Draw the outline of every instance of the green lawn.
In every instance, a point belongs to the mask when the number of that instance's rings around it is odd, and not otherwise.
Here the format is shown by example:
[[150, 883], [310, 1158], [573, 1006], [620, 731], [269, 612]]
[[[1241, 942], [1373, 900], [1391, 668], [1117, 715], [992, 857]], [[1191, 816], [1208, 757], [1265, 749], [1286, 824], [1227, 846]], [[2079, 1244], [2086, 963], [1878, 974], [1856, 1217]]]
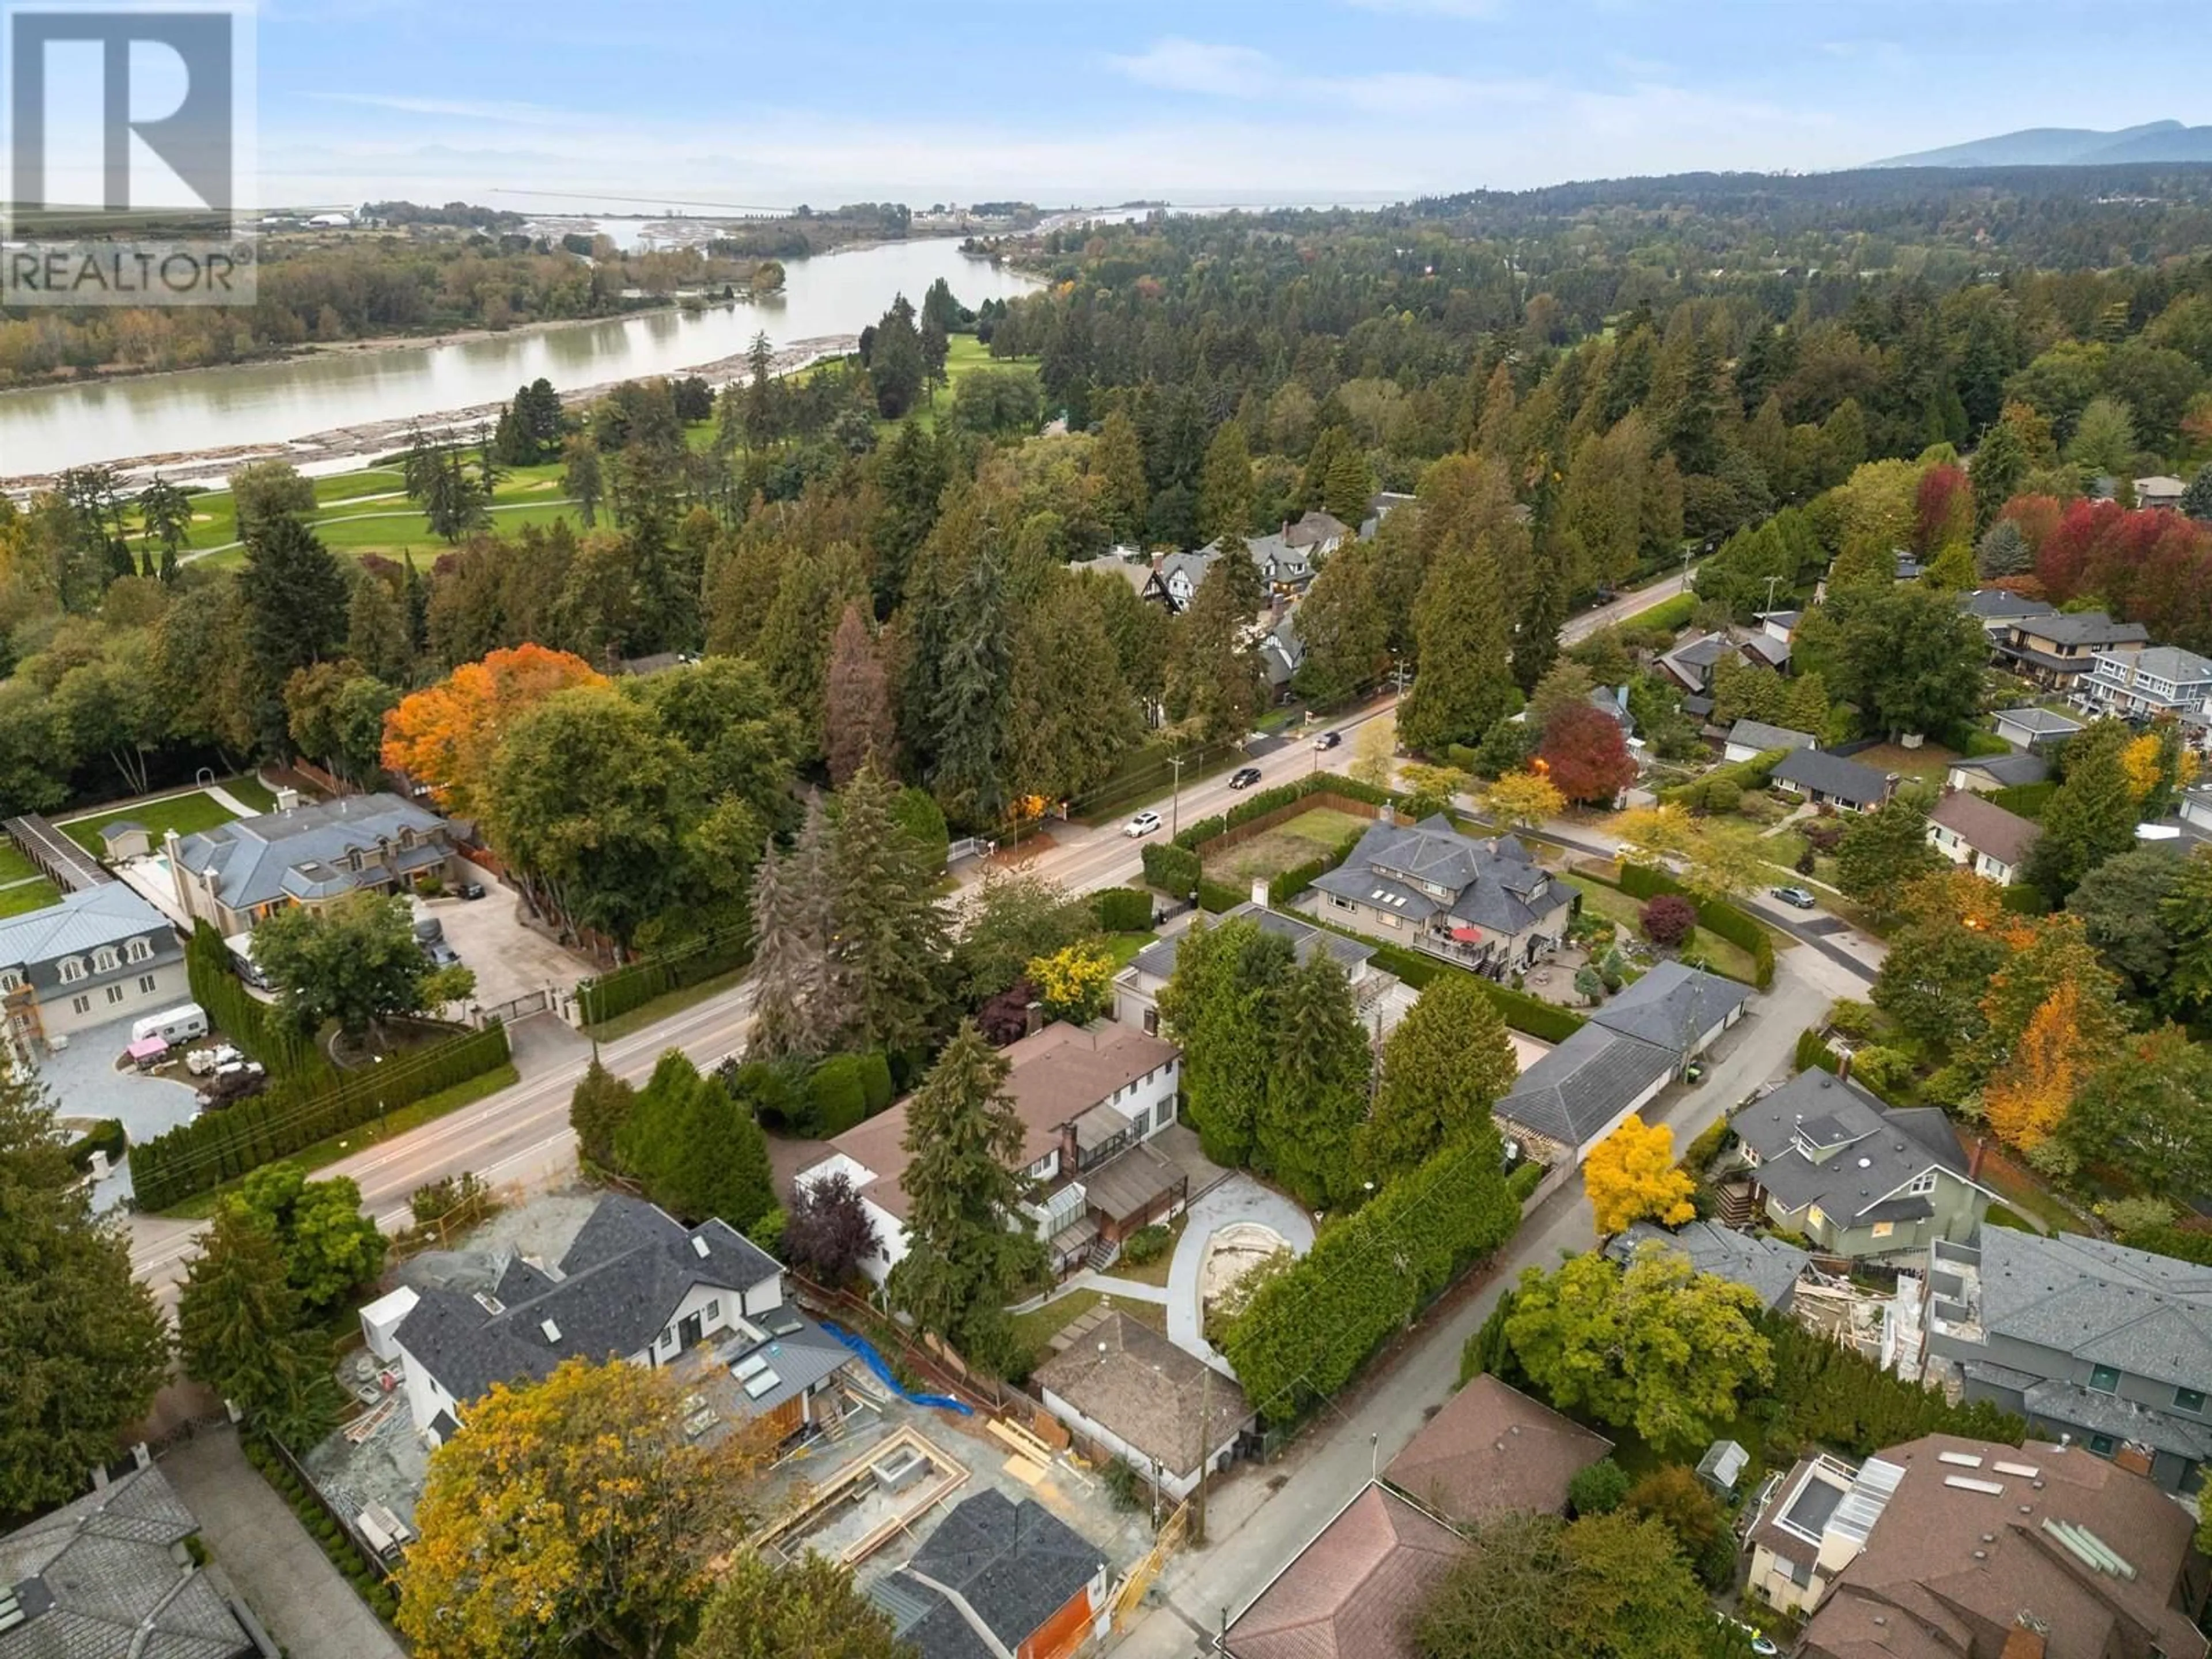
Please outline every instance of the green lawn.
[[58, 888], [43, 878], [35, 878], [30, 880], [0, 887], [0, 918], [15, 916], [57, 902], [61, 896]]
[[1127, 965], [1138, 954], [1158, 938], [1156, 933], [1148, 931], [1111, 933], [1104, 936], [1106, 946], [1117, 971]]
[[1210, 879], [1242, 882], [1276, 875], [1333, 851], [1348, 836], [1365, 830], [1371, 820], [1333, 808], [1316, 806], [1250, 839], [1205, 859], [1205, 873]]
[[[1040, 1363], [1048, 1356], [1048, 1342], [1070, 1322], [1106, 1298], [1106, 1293], [1091, 1288], [1075, 1291], [1028, 1313], [1015, 1316], [1011, 1322], [1018, 1346], [1029, 1351]], [[1115, 1306], [1141, 1323], [1164, 1333], [1166, 1310], [1163, 1305], [1129, 1298], [1114, 1298]]]
[[35, 866], [10, 842], [0, 837], [0, 884], [30, 877], [37, 873]]
[[273, 792], [253, 774], [246, 773], [219, 780], [216, 787], [259, 812], [270, 812], [276, 810], [276, 799]]
[[103, 826], [125, 818], [145, 825], [156, 844], [171, 829], [182, 835], [204, 830], [234, 820], [237, 816], [202, 790], [165, 799], [123, 807], [71, 820], [58, 827], [88, 852], [98, 857], [104, 850], [98, 831]]
[[612, 1042], [735, 987], [750, 969], [748, 966], [737, 968], [685, 987], [672, 990], [598, 1024], [583, 1028], [595, 1042]]
[[1141, 1265], [1133, 1265], [1125, 1259], [1119, 1261], [1109, 1271], [1111, 1275], [1164, 1288], [1168, 1284], [1175, 1251], [1187, 1224], [1187, 1212], [1168, 1224], [1169, 1243], [1162, 1253], [1150, 1261]]

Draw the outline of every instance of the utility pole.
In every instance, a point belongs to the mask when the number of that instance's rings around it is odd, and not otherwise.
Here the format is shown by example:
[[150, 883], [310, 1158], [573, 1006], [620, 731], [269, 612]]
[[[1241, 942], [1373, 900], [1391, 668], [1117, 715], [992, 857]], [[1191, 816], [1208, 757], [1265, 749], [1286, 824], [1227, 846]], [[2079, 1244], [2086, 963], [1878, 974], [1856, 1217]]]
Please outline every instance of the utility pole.
[[1170, 763], [1174, 770], [1174, 785], [1171, 800], [1171, 838], [1179, 832], [1179, 799], [1181, 767], [1184, 763], [1184, 757], [1178, 753], [1169, 757]]
[[1189, 1541], [1200, 1547], [1205, 1543], [1209, 1473], [1211, 1466], [1211, 1438], [1210, 1388], [1212, 1367], [1209, 1364], [1202, 1365], [1200, 1427], [1200, 1449], [1201, 1457], [1196, 1508], [1194, 1517], [1194, 1535]]
[[1766, 614], [1772, 614], [1774, 607], [1774, 590], [1779, 580], [1779, 574], [1772, 574], [1766, 579], [1767, 586], [1767, 596]]

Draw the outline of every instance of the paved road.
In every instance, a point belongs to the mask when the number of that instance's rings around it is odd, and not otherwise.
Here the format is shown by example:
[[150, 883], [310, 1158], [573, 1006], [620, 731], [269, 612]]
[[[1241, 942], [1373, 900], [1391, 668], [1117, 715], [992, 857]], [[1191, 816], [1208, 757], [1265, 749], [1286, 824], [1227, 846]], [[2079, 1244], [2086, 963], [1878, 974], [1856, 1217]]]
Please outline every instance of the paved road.
[[[1176, 1659], [1211, 1651], [1211, 1635], [1252, 1600], [1378, 1468], [1391, 1459], [1455, 1387], [1462, 1346], [1495, 1308], [1500, 1292], [1525, 1267], [1548, 1267], [1592, 1245], [1595, 1222], [1579, 1182], [1570, 1182], [1526, 1221], [1487, 1284], [1420, 1335], [1372, 1387], [1334, 1406], [1274, 1468], [1242, 1471], [1215, 1493], [1209, 1516], [1209, 1545], [1174, 1557], [1154, 1594], [1157, 1602], [1133, 1628], [1117, 1652], [1134, 1659]], [[1827, 959], [1794, 950], [1783, 956], [1771, 991], [1753, 1000], [1750, 1018], [1728, 1038], [1699, 1086], [1672, 1088], [1651, 1115], [1674, 1127], [1678, 1146], [1686, 1143], [1759, 1085], [1790, 1072], [1797, 1032], [1819, 1018], [1831, 1000], [1854, 992], [1854, 977]]]

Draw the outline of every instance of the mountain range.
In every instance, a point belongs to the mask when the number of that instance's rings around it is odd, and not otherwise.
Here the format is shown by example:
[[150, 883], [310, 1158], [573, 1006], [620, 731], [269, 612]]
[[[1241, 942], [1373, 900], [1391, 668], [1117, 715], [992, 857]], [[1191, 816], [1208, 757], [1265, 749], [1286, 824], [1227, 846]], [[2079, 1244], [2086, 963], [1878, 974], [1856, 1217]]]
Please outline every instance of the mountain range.
[[2212, 162], [2212, 125], [2190, 126], [2169, 118], [2113, 131], [2065, 128], [2033, 128], [1869, 163], [1874, 167], [1982, 167], [2107, 165], [2136, 162]]

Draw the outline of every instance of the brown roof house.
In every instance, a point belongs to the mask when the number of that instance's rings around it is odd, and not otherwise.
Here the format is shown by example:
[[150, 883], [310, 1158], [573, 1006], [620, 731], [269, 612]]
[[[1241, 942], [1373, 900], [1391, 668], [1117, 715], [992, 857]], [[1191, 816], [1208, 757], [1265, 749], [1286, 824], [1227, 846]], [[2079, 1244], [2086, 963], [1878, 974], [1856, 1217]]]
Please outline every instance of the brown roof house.
[[1387, 1481], [1457, 1525], [1473, 1524], [1504, 1510], [1565, 1513], [1573, 1476], [1610, 1454], [1613, 1443], [1486, 1374], [1477, 1376], [1448, 1401], [1383, 1471]]
[[2041, 827], [2000, 806], [1977, 793], [1950, 789], [1929, 810], [1927, 833], [1929, 842], [1954, 863], [2001, 885], [2011, 885], [2021, 878]]
[[1047, 1408], [1074, 1431], [1112, 1451], [1179, 1502], [1196, 1486], [1203, 1467], [1218, 1468], [1256, 1416], [1240, 1386], [1118, 1309], [1038, 1367], [1031, 1377]]
[[1466, 1544], [1443, 1523], [1379, 1483], [1369, 1483], [1227, 1627], [1219, 1646], [1229, 1659], [1413, 1659], [1413, 1623], [1426, 1595], [1466, 1549]]
[[[1002, 1050], [1011, 1068], [1005, 1086], [1024, 1129], [1019, 1170], [1033, 1188], [1018, 1218], [1051, 1245], [1057, 1267], [1071, 1270], [1103, 1239], [1109, 1248], [1137, 1229], [1176, 1213], [1187, 1196], [1188, 1178], [1182, 1168], [1148, 1143], [1176, 1119], [1181, 1051], [1175, 1044], [1129, 1024], [1105, 1024], [1089, 1029], [1056, 1022]], [[831, 1156], [799, 1172], [795, 1183], [805, 1188], [831, 1174], [843, 1174], [858, 1193], [882, 1241], [878, 1255], [859, 1265], [879, 1284], [907, 1251], [908, 1195], [903, 1188], [908, 1102], [903, 1100], [830, 1140]]]
[[2207, 1562], [2192, 1550], [2195, 1517], [2148, 1480], [2073, 1446], [2031, 1441], [2021, 1448], [1936, 1434], [1887, 1449], [1855, 1468], [1824, 1456], [1803, 1461], [1762, 1493], [1753, 1529], [1751, 1585], [1780, 1607], [1810, 1612], [1796, 1655], [1813, 1659], [2205, 1659], [2209, 1644], [2191, 1621], [2203, 1604]]

